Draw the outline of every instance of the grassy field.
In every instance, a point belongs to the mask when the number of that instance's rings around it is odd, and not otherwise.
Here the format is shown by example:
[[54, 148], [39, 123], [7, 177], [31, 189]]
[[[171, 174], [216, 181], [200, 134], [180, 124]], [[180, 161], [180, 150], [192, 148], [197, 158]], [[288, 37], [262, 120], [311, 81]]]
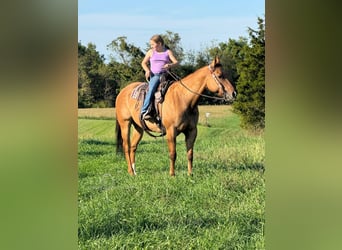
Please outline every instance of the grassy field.
[[[264, 169], [265, 153], [263, 134], [254, 135], [240, 129], [238, 116], [231, 112], [230, 106], [200, 106], [200, 120], [198, 128], [199, 133], [195, 145], [193, 177], [187, 177], [187, 171], [184, 136], [180, 135], [177, 139], [177, 148], [176, 177], [169, 177], [169, 162], [165, 138], [154, 139], [145, 134], [137, 150], [136, 166], [138, 175], [134, 177], [128, 176], [126, 163], [123, 156], [115, 153], [116, 142], [114, 138], [115, 122], [115, 109], [79, 109], [78, 131], [79, 135], [78, 145], [79, 185], [78, 197], [79, 217], [79, 249], [265, 249], [264, 237], [265, 189]], [[205, 117], [205, 113], [210, 113], [207, 121]]]

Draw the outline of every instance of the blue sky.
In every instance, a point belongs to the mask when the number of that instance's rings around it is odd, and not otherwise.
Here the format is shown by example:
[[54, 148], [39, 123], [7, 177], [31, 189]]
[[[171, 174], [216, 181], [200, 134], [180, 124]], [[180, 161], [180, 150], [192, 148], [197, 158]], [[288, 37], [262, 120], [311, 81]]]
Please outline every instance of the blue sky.
[[228, 41], [229, 38], [236, 39], [242, 36], [248, 37], [247, 27], [257, 28], [257, 17], [265, 18], [265, 0], [223, 0], [189, 1], [181, 0], [161, 1], [153, 0], [131, 1], [123, 0], [119, 1], [107, 0], [78, 0], [78, 39], [84, 46], [90, 42], [95, 44], [98, 51], [107, 58], [111, 52], [107, 50], [106, 46], [113, 40], [120, 36], [126, 36], [128, 42], [144, 50], [150, 38], [153, 34], [163, 34], [168, 30], [179, 34], [181, 38], [181, 45], [185, 51], [202, 49], [215, 43]]

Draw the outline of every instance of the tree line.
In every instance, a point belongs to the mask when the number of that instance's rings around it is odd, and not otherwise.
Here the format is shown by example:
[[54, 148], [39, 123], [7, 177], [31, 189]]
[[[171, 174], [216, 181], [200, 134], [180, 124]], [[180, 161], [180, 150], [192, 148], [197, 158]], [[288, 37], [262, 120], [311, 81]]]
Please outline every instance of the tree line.
[[[224, 68], [225, 75], [235, 87], [238, 94], [236, 99], [232, 104], [234, 112], [240, 115], [241, 119], [241, 126], [250, 129], [263, 129], [265, 126], [265, 28], [264, 19], [260, 18], [256, 19], [259, 27], [255, 30], [248, 28], [248, 37], [241, 37], [238, 39], [230, 39], [226, 42], [222, 42], [218, 44], [214, 44], [200, 51], [184, 51], [180, 44], [181, 38], [178, 33], [167, 31], [162, 35], [166, 45], [173, 51], [177, 59], [181, 62], [179, 66], [173, 69], [173, 72], [181, 78], [208, 64], [217, 55], [219, 56]], [[142, 49], [130, 43], [125, 36], [115, 38], [106, 48], [111, 51], [109, 62], [106, 62], [104, 56], [99, 53], [93, 43], [89, 43], [85, 46], [78, 42], [78, 108], [101, 107], [114, 107], [116, 97], [121, 89], [130, 83], [136, 81], [145, 81], [144, 71], [141, 66], [141, 62], [149, 47], [148, 43], [146, 43], [146, 48]], [[201, 97], [198, 104], [214, 104], [218, 105], [222, 102], [208, 98]]]

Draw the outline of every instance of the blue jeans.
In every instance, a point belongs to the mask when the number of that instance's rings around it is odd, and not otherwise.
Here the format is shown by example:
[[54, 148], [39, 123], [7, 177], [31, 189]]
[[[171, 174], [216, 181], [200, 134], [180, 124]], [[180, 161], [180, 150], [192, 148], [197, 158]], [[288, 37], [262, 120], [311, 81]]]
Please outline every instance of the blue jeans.
[[146, 95], [141, 111], [141, 113], [145, 113], [147, 110], [150, 103], [153, 99], [153, 96], [157, 89], [160, 83], [160, 75], [162, 74], [155, 74], [150, 78], [149, 87], [147, 92]]

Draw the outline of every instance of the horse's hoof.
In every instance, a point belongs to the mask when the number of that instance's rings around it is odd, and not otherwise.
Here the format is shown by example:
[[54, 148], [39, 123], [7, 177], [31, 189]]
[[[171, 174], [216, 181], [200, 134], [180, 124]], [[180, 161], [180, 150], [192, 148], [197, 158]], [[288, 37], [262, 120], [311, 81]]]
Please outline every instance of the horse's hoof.
[[136, 176], [136, 172], [130, 171], [128, 171], [129, 175], [132, 176]]

